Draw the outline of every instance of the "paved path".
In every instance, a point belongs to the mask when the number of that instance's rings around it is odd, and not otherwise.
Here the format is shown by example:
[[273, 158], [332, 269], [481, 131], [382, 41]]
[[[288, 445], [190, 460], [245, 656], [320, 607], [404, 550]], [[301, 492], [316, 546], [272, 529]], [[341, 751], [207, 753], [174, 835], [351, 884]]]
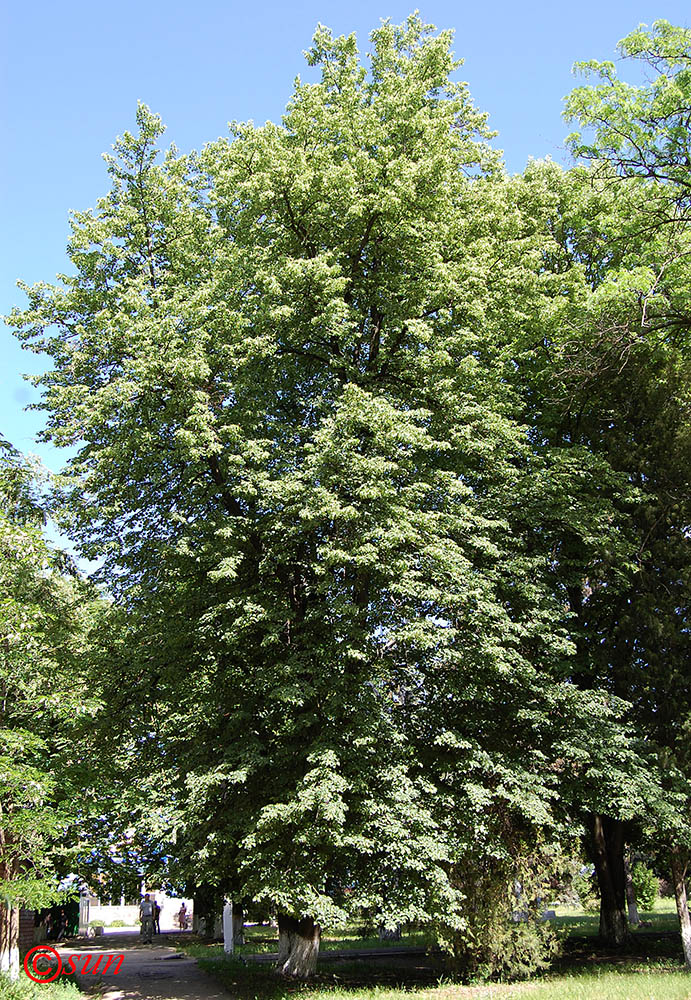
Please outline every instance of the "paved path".
[[[118, 934], [87, 940], [82, 943], [57, 946], [66, 967], [70, 955], [93, 955], [89, 965], [93, 967], [98, 956], [107, 954], [124, 955], [124, 959], [116, 975], [112, 970], [117, 966], [115, 960], [105, 975], [87, 973], [77, 976], [82, 987], [90, 991], [97, 987], [102, 1000], [228, 1000], [228, 994], [217, 982], [201, 970], [194, 959], [184, 956], [174, 948], [157, 942], [149, 946], [142, 944], [138, 936]], [[81, 969], [84, 959], [76, 963], [77, 970]]]

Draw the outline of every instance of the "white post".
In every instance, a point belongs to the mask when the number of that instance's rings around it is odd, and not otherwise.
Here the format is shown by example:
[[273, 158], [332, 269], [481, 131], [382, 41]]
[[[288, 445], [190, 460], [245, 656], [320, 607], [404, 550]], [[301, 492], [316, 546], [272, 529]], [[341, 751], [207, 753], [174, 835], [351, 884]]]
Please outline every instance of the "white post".
[[80, 936], [87, 936], [88, 932], [90, 905], [90, 899], [85, 889], [80, 893], [79, 910], [79, 932]]
[[234, 951], [234, 938], [232, 912], [233, 914], [232, 901], [227, 900], [224, 904], [223, 913], [223, 924], [224, 952], [231, 955]]

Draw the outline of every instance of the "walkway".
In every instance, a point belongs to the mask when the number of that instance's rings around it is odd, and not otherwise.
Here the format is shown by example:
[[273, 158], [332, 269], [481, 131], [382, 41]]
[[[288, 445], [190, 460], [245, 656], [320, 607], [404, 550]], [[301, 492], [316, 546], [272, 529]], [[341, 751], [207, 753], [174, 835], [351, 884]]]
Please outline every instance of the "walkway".
[[[138, 934], [108, 934], [102, 938], [86, 940], [77, 946], [73, 944], [57, 946], [66, 967], [70, 955], [93, 955], [89, 965], [93, 967], [99, 954], [124, 954], [124, 959], [116, 975], [112, 971], [116, 966], [115, 960], [105, 975], [88, 973], [75, 976], [82, 987], [90, 992], [95, 986], [103, 1000], [228, 1000], [228, 994], [218, 983], [199, 968], [195, 960], [182, 955], [172, 947], [165, 945], [165, 934], [150, 946], [142, 944]], [[78, 971], [83, 965], [83, 959], [75, 963]]]

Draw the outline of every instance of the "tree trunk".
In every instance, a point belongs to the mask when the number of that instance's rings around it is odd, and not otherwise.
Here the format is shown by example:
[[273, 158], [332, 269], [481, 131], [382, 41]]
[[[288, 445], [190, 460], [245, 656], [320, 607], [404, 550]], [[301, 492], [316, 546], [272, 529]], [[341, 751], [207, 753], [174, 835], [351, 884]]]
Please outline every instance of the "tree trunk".
[[640, 922], [635, 891], [629, 863], [625, 855], [624, 861], [626, 888], [626, 897], [628, 912], [628, 921], [631, 926], [638, 926]]
[[0, 903], [0, 973], [6, 974], [10, 980], [16, 980], [19, 975], [19, 907], [8, 908]]
[[233, 915], [232, 919], [233, 923], [233, 938], [235, 946], [239, 946], [244, 945], [244, 912], [242, 904], [237, 904], [233, 903]]
[[671, 849], [671, 866], [677, 911], [679, 920], [684, 958], [687, 968], [691, 969], [691, 916], [689, 912], [685, 881], [689, 862], [683, 864], [682, 853], [677, 845]]
[[193, 896], [193, 911], [194, 915], [193, 928], [200, 936], [206, 939], [212, 939], [214, 930], [215, 916], [219, 909], [219, 905], [216, 890], [207, 885], [196, 886]]
[[603, 943], [616, 947], [623, 946], [628, 936], [626, 912], [626, 883], [624, 867], [624, 826], [623, 821], [595, 813], [591, 818], [591, 831], [594, 854], [594, 861], [601, 895], [599, 934]]
[[401, 937], [401, 925], [399, 924], [394, 928], [387, 928], [384, 924], [380, 924], [378, 930], [378, 936], [380, 940], [391, 940], [400, 941]]
[[277, 970], [284, 975], [302, 979], [309, 978], [316, 968], [320, 942], [321, 928], [311, 917], [305, 917], [300, 920], [285, 914], [278, 914], [279, 948]]

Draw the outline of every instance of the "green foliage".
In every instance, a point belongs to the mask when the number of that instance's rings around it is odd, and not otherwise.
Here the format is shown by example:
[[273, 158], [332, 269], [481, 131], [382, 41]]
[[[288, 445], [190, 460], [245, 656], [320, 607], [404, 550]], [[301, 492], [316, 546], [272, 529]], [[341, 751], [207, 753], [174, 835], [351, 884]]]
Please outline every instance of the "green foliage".
[[659, 894], [659, 882], [658, 878], [653, 871], [641, 862], [637, 862], [633, 867], [631, 873], [638, 905], [643, 912], [648, 912], [652, 911]]
[[505, 851], [483, 856], [481, 844], [474, 855], [468, 852], [465, 859], [466, 869], [459, 864], [456, 869], [456, 876], [466, 895], [463, 928], [450, 938], [440, 931], [441, 944], [451, 953], [453, 969], [465, 978], [504, 980], [527, 978], [539, 971], [548, 968], [560, 949], [552, 927], [542, 919], [543, 903], [555, 863], [555, 845], [544, 845], [541, 850], [529, 840], [529, 828], [523, 829], [505, 830], [502, 846]]
[[[70, 252], [76, 271], [60, 288], [28, 288], [29, 310], [12, 318], [24, 338], [51, 356], [55, 367], [42, 378], [49, 436], [59, 443], [88, 441], [72, 461], [62, 489], [80, 552], [106, 557], [102, 575], [126, 612], [101, 677], [108, 702], [124, 765], [121, 806], [143, 793], [149, 805], [122, 809], [142, 837], [179, 860], [173, 876], [222, 888], [335, 924], [367, 907], [384, 922], [439, 920], [452, 929], [463, 925], [463, 891], [449, 879], [449, 868], [475, 846], [475, 823], [500, 852], [503, 812], [530, 827], [548, 822], [554, 772], [523, 752], [556, 705], [577, 705], [577, 693], [545, 678], [568, 649], [561, 608], [544, 584], [544, 555], [507, 530], [546, 469], [516, 420], [491, 329], [483, 329], [483, 286], [495, 263], [480, 216], [498, 163], [488, 148], [485, 116], [474, 108], [463, 85], [452, 83], [448, 32], [436, 36], [414, 16], [398, 28], [387, 23], [373, 33], [370, 70], [360, 65], [354, 40], [318, 31], [308, 60], [322, 70], [319, 84], [298, 84], [281, 126], [235, 125], [232, 142], [213, 142], [200, 156], [155, 158], [160, 121], [141, 105], [136, 136], [125, 133], [108, 162], [113, 187], [94, 212], [75, 214]], [[483, 705], [485, 745], [477, 743], [478, 716], [469, 706]], [[116, 849], [131, 857], [132, 834], [122, 834]], [[565, 734], [545, 721], [545, 746]], [[565, 462], [553, 478], [568, 481], [576, 468]], [[515, 702], [503, 703], [507, 683]]]
[[691, 95], [691, 28], [673, 26], [665, 20], [657, 20], [649, 31], [644, 24], [623, 39], [618, 46], [623, 58], [639, 61], [649, 78], [643, 86], [633, 86], [619, 79], [613, 63], [590, 61], [577, 64], [578, 69], [601, 80], [599, 85], [576, 88], [566, 101], [566, 117], [594, 130], [593, 142], [584, 143], [579, 132], [570, 137], [571, 147], [577, 156], [611, 165], [621, 177], [636, 177], [670, 186], [677, 197], [687, 203], [690, 195], [688, 106]]
[[54, 856], [71, 816], [78, 808], [79, 795], [70, 794], [83, 776], [80, 752], [75, 742], [81, 721], [91, 713], [93, 704], [85, 685], [83, 660], [96, 607], [86, 586], [81, 583], [64, 555], [50, 548], [41, 535], [45, 511], [40, 474], [5, 441], [0, 441], [0, 895], [10, 905], [45, 906], [60, 897], [50, 877], [54, 870]]
[[[281, 124], [240, 124], [198, 153], [158, 152], [162, 121], [143, 105], [107, 160], [111, 189], [94, 210], [74, 214], [69, 251], [74, 270], [57, 284], [27, 287], [28, 307], [10, 318], [21, 339], [52, 362], [40, 378], [48, 439], [77, 449], [58, 485], [60, 518], [83, 556], [103, 560], [98, 576], [113, 598], [92, 655], [103, 711], [97, 737], [109, 779], [106, 792], [81, 810], [79, 865], [108, 865], [113, 880], [139, 872], [339, 926], [366, 910], [380, 923], [418, 922], [435, 927], [467, 971], [505, 977], [544, 967], [553, 948], [535, 902], [549, 872], [547, 843], [571, 838], [582, 816], [595, 811], [684, 835], [686, 732], [668, 722], [687, 698], [691, 429], [688, 353], [689, 232], [685, 219], [637, 224], [659, 206], [637, 174], [684, 189], [682, 172], [652, 173], [611, 140], [622, 116], [672, 93], [666, 82], [635, 96], [599, 66], [616, 99], [596, 153], [626, 176], [615, 188], [606, 172], [532, 163], [520, 179], [503, 177], [485, 118], [457, 82], [449, 32], [435, 33], [416, 16], [374, 30], [369, 65], [361, 62], [354, 39], [318, 29], [307, 60], [320, 74], [316, 83], [298, 82]], [[33, 745], [17, 720], [12, 738], [31, 761], [9, 775], [41, 803], [53, 795], [44, 732]], [[653, 40], [667, 46], [664, 67], [683, 91], [684, 33], [658, 22]], [[568, 107], [584, 124], [602, 120], [602, 91], [584, 88]], [[530, 921], [511, 924], [515, 880], [524, 884]], [[650, 56], [640, 33], [625, 51]], [[667, 159], [680, 159], [676, 131]], [[661, 153], [651, 132], [644, 150]]]
[[465, 978], [505, 981], [527, 979], [550, 967], [560, 950], [558, 939], [552, 927], [531, 908], [526, 919], [514, 921], [507, 917], [505, 911], [500, 913], [489, 909], [483, 920], [473, 920], [472, 933], [457, 941], [454, 953], [454, 968]]
[[[635, 572], [618, 597], [596, 600], [588, 611], [595, 648], [602, 654], [592, 658], [598, 680], [607, 676], [614, 690], [633, 703], [637, 723], [658, 748], [652, 764], [666, 793], [655, 820], [646, 822], [652, 844], [665, 840], [688, 845], [691, 811], [691, 776], [688, 733], [691, 708], [686, 673], [689, 653], [688, 600], [691, 584], [691, 553], [688, 542], [691, 442], [691, 414], [689, 334], [689, 250], [691, 243], [688, 210], [690, 192], [688, 108], [691, 95], [691, 31], [657, 20], [649, 31], [643, 25], [619, 42], [622, 57], [640, 62], [648, 82], [636, 87], [619, 80], [612, 64], [586, 63], [581, 68], [600, 77], [599, 85], [577, 88], [567, 102], [567, 116], [593, 132], [588, 144], [577, 134], [570, 139], [575, 154], [596, 162], [595, 176], [602, 180], [602, 194], [621, 215], [606, 227], [614, 252], [594, 294], [599, 314], [593, 327], [601, 345], [587, 347], [591, 376], [580, 375], [585, 412], [594, 404], [592, 415], [580, 424], [595, 448], [607, 448], [611, 462], [637, 484], [643, 502], [634, 510], [631, 527], [636, 540]], [[610, 427], [603, 431], [601, 415], [608, 406]]]

